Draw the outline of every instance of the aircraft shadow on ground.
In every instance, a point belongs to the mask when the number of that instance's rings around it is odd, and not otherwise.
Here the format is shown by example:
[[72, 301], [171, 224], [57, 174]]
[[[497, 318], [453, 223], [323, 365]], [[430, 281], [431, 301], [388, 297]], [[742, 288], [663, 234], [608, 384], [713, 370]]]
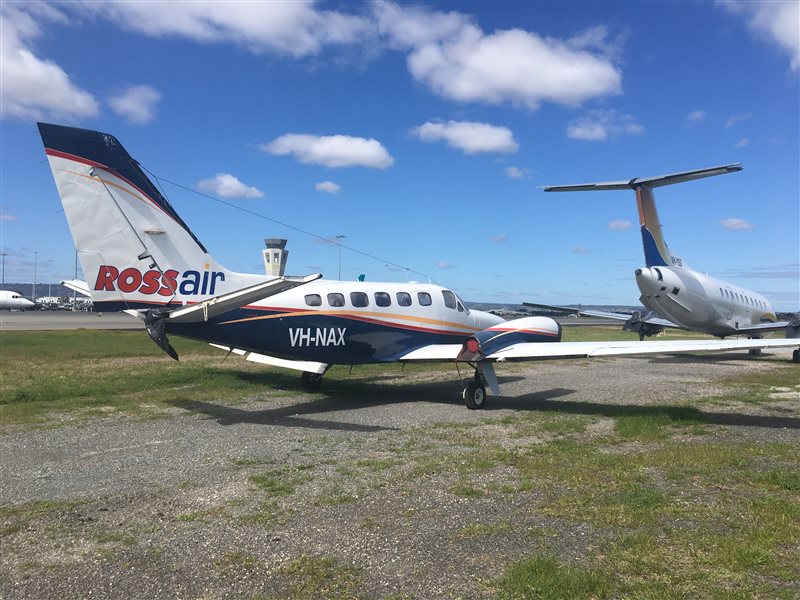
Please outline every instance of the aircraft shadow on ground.
[[[735, 353], [707, 354], [692, 355], [688, 354], [675, 354], [653, 357], [646, 357], [651, 364], [715, 364], [732, 366], [736, 363], [743, 361], [755, 360], [759, 361], [776, 359], [781, 360], [781, 356], [768, 352], [757, 356], [751, 356], [747, 354]], [[787, 364], [791, 364], [791, 357], [788, 357]]]
[[[326, 414], [404, 403], [423, 402], [463, 407], [460, 397], [461, 382], [457, 378], [445, 381], [412, 383], [395, 385], [379, 383], [383, 380], [397, 377], [376, 375], [367, 379], [326, 381], [317, 396], [310, 400], [284, 406], [262, 410], [233, 407], [220, 403], [187, 400], [176, 400], [170, 403], [178, 408], [205, 415], [223, 425], [243, 423], [366, 433], [397, 430], [399, 428], [314, 418]], [[553, 388], [517, 396], [490, 397], [482, 412], [505, 410], [602, 416], [611, 418], [625, 416], [667, 416], [677, 422], [735, 426], [800, 429], [800, 418], [790, 417], [704, 411], [695, 407], [660, 404], [654, 405], [622, 405], [562, 399], [578, 391], [573, 389]], [[297, 380], [288, 377], [280, 379], [287, 385], [281, 387], [290, 391], [297, 390]], [[525, 380], [521, 376], [499, 377], [500, 385]], [[697, 359], [693, 357], [673, 357], [676, 361]], [[259, 377], [249, 373], [241, 373], [244, 378]]]
[[634, 416], [661, 416], [665, 415], [678, 422], [751, 427], [762, 427], [784, 429], [800, 429], [800, 418], [762, 415], [754, 415], [726, 412], [710, 412], [689, 406], [663, 405], [621, 405], [578, 401], [541, 399], [538, 394], [531, 394], [515, 399], [530, 404], [529, 410], [547, 412], [609, 417]]

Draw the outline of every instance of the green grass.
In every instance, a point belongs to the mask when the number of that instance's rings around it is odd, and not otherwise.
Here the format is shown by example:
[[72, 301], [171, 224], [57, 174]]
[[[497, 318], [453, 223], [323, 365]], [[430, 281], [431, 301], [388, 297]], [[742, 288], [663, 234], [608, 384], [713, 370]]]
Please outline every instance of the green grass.
[[308, 556], [304, 555], [281, 565], [276, 572], [283, 577], [287, 591], [282, 597], [293, 600], [317, 600], [323, 598], [330, 600], [355, 600], [368, 597], [365, 587], [361, 570], [353, 566], [342, 563], [330, 557]]
[[546, 555], [535, 555], [516, 564], [508, 570], [504, 576], [495, 583], [495, 597], [499, 600], [560, 600], [599, 599], [608, 597], [611, 587], [606, 576], [599, 572], [568, 566], [559, 562], [555, 557]]
[[300, 471], [287, 468], [271, 470], [260, 474], [248, 476], [248, 480], [270, 496], [275, 497], [288, 496], [292, 494], [298, 486], [310, 480], [310, 476], [304, 474]]

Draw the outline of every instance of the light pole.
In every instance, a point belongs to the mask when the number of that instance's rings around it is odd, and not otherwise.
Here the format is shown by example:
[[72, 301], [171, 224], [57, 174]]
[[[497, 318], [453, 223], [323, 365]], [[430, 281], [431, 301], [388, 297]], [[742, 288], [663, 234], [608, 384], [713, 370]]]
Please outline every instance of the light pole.
[[37, 277], [38, 257], [38, 251], [34, 251], [35, 258], [34, 269], [34, 275], [32, 287], [32, 296], [31, 300], [35, 303], [36, 299], [36, 281]]
[[52, 297], [51, 291], [52, 279], [52, 266], [53, 260], [49, 258], [48, 263], [49, 268], [48, 275], [48, 298]]
[[342, 234], [335, 236], [338, 241], [339, 250], [338, 255], [338, 278], [341, 282], [341, 255], [342, 239], [346, 238], [346, 236]]
[[0, 254], [0, 259], [2, 262], [2, 278], [1, 280], [0, 287], [4, 288], [5, 286], [5, 258], [7, 255], [7, 253], [3, 252], [1, 253]]

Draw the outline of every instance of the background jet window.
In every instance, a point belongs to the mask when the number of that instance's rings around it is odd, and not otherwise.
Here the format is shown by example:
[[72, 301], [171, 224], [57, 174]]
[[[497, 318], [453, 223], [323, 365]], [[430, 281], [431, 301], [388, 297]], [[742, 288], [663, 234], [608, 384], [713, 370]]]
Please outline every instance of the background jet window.
[[309, 294], [305, 296], [305, 301], [308, 306], [321, 306], [322, 303], [320, 294]]
[[327, 298], [328, 304], [332, 307], [344, 307], [344, 298], [343, 294], [339, 293], [328, 293]]
[[432, 300], [430, 294], [426, 292], [418, 292], [417, 295], [419, 304], [422, 306], [429, 306], [432, 304]]
[[442, 293], [446, 307], [452, 309], [456, 309], [457, 304], [455, 294], [448, 290], [443, 290]]
[[404, 307], [412, 305], [411, 295], [406, 292], [397, 292], [396, 297], [398, 305]]
[[376, 305], [380, 307], [386, 307], [391, 306], [391, 298], [389, 294], [385, 292], [375, 292], [374, 297]]
[[369, 305], [368, 296], [365, 292], [350, 292], [350, 300], [353, 307], [366, 307]]

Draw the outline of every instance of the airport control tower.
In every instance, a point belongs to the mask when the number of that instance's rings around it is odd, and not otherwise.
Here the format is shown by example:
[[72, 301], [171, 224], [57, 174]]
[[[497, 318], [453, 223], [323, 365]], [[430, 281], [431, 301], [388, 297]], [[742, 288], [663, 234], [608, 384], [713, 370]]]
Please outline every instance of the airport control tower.
[[288, 251], [284, 249], [288, 240], [284, 239], [271, 238], [273, 239], [265, 239], [266, 249], [262, 250], [263, 258], [266, 272], [268, 276], [279, 277], [284, 275], [288, 255]]

